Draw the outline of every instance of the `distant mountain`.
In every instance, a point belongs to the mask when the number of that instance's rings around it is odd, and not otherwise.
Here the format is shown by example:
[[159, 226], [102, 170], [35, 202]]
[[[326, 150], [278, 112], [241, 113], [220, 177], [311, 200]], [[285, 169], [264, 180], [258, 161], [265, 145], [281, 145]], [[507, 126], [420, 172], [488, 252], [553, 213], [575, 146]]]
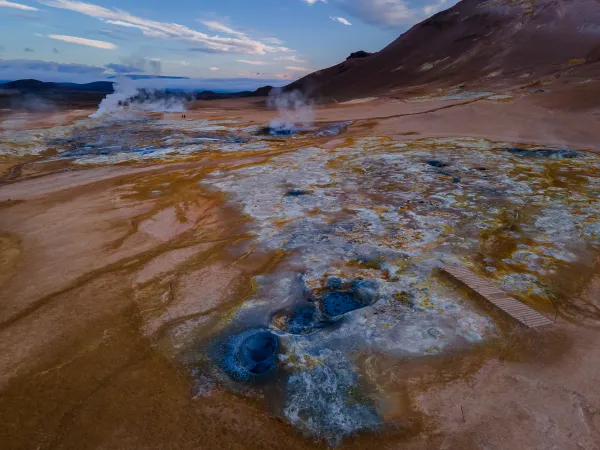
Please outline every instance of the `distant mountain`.
[[[128, 78], [134, 80], [158, 79], [167, 79], [184, 80], [190, 79], [189, 77], [171, 76], [148, 75], [141, 75], [130, 74], [126, 75], [122, 75]], [[115, 79], [118, 77], [116, 76], [110, 76], [107, 78], [111, 79]]]
[[[84, 84], [70, 83], [60, 83], [44, 82], [32, 79], [25, 79], [0, 83], [0, 109], [35, 111], [79, 107], [84, 108], [97, 106], [107, 94], [114, 92], [113, 86], [114, 82], [102, 81]], [[150, 95], [149, 90], [153, 91], [152, 97], [161, 96], [165, 98], [174, 97], [180, 97], [186, 101], [199, 100], [217, 100], [235, 98], [268, 96], [273, 86], [265, 86], [253, 91], [231, 92], [223, 93], [208, 91], [192, 92], [188, 90], [174, 89], [159, 89], [157, 93], [153, 88], [147, 89], [141, 88], [138, 92], [138, 100], [142, 101]]]
[[[46, 93], [64, 94], [75, 93], [81, 93], [108, 94], [114, 91], [113, 86], [114, 82], [99, 81], [85, 84], [44, 82], [32, 79], [24, 79], [7, 82], [0, 82], [0, 89], [14, 91], [18, 91], [23, 94], [30, 93], [35, 93], [39, 94]], [[271, 86], [264, 86], [252, 91], [230, 92], [196, 91], [195, 95], [197, 99], [206, 100], [247, 97], [256, 97], [267, 96], [273, 87]], [[186, 94], [191, 91], [183, 89], [166, 88], [165, 92]], [[174, 78], [172, 77], [162, 77], [165, 78]]]
[[268, 96], [274, 87], [272, 86], [262, 86], [264, 87], [260, 87], [250, 94], [249, 96], [258, 97]]
[[66, 93], [74, 91], [81, 92], [108, 93], [113, 93], [113, 82], [106, 82], [102, 81], [84, 84], [68, 83], [58, 83], [44, 82], [32, 79], [24, 79], [15, 81], [7, 82], [0, 85], [0, 89], [15, 90], [23, 93], [42, 92], [48, 92], [52, 91]]
[[52, 86], [56, 84], [52, 83], [47, 83], [36, 80], [30, 79], [23, 79], [25, 80], [20, 80], [8, 82], [2, 85], [1, 88], [6, 89], [24, 91], [38, 91], [52, 89]]
[[103, 81], [84, 84], [68, 83], [52, 83], [29, 79], [6, 82], [0, 85], [0, 109], [8, 109], [18, 111], [48, 111], [56, 109], [85, 108], [96, 108], [105, 96], [113, 92], [113, 82], [107, 82]]
[[229, 93], [219, 93], [211, 91], [203, 91], [196, 93], [196, 100], [214, 100], [234, 98], [255, 97], [263, 97], [268, 96], [270, 92], [273, 88], [272, 86], [266, 86], [258, 88], [254, 91], [245, 91]]
[[351, 57], [338, 65], [312, 73], [289, 85], [285, 89], [299, 89], [314, 97], [339, 100], [364, 96], [383, 95], [394, 90], [430, 84], [440, 87], [467, 82], [479, 82], [483, 84], [489, 81], [515, 84], [573, 68], [581, 71], [583, 66], [600, 62], [600, 1], [592, 0], [464, 0], [449, 9], [438, 13], [413, 27], [384, 49], [371, 55], [358, 52], [362, 58]]
[[58, 83], [59, 86], [63, 88], [81, 91], [96, 92], [111, 93], [114, 91], [113, 87], [114, 83], [112, 82], [98, 81], [100, 82], [93, 82], [85, 84], [67, 83]]

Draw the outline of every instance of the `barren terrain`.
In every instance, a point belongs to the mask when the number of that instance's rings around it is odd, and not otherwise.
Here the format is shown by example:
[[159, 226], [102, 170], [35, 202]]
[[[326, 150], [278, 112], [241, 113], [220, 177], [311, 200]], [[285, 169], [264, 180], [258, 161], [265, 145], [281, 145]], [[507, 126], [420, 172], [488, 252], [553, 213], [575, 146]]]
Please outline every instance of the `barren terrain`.
[[[403, 95], [396, 94], [316, 107], [315, 128], [291, 137], [260, 134], [275, 114], [258, 99], [196, 102], [183, 120], [180, 114], [151, 114], [117, 122], [86, 119], [91, 111], [12, 117], [5, 111], [0, 166], [0, 440], [6, 449], [59, 448], [277, 448], [397, 448], [597, 448], [600, 444], [600, 328], [600, 155], [600, 109], [586, 100], [600, 92], [600, 81], [571, 77], [545, 80], [543, 85], [472, 91], [468, 87]], [[553, 326], [527, 331], [439, 273], [440, 260], [461, 262], [556, 322]], [[275, 372], [265, 380], [244, 379], [222, 353], [253, 329], [268, 330], [280, 340]], [[289, 314], [309, 297], [332, 322], [292, 331]], [[337, 292], [369, 301], [337, 317], [328, 309], [327, 298]]]

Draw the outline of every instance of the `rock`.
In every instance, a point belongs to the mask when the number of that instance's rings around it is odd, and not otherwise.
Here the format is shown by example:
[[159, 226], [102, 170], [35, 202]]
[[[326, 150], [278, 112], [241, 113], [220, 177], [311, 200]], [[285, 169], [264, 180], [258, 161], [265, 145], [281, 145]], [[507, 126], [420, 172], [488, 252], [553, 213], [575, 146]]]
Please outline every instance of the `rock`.
[[310, 192], [304, 190], [298, 189], [292, 189], [294, 190], [290, 190], [284, 194], [288, 197], [294, 197], [306, 195], [310, 193]]
[[426, 163], [427, 164], [433, 167], [440, 168], [449, 166], [449, 164], [436, 160], [427, 160]]
[[360, 51], [355, 52], [351, 53], [349, 57], [346, 58], [346, 60], [354, 59], [358, 59], [368, 57], [372, 55], [372, 53], [360, 50]]
[[343, 280], [338, 277], [329, 277], [326, 284], [328, 288], [333, 289], [341, 289], [343, 285]]
[[429, 328], [427, 332], [429, 335], [436, 339], [438, 339], [444, 336], [444, 335], [442, 331], [436, 328]]

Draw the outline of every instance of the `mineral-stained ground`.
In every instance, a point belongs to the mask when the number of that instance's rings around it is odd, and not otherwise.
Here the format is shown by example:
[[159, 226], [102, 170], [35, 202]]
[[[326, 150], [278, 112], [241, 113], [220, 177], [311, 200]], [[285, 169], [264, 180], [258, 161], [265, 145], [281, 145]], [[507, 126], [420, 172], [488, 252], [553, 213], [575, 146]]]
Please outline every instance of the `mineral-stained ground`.
[[[559, 142], [537, 129], [530, 140], [498, 131], [422, 133], [384, 111], [379, 118], [361, 118], [365, 107], [361, 102], [329, 109], [313, 127], [290, 134], [269, 134], [262, 116], [236, 109], [163, 116], [148, 115], [120, 120], [79, 118], [53, 127], [6, 123], [0, 139], [0, 395], [0, 440], [3, 448], [265, 448], [345, 447], [352, 448], [504, 448], [508, 445], [525, 448], [598, 448], [600, 430], [598, 324], [600, 225], [600, 156], [583, 139]], [[442, 273], [443, 263], [461, 263], [557, 323], [541, 330], [525, 330]], [[453, 101], [481, 102], [455, 108], [466, 120], [477, 106], [504, 118], [497, 125], [510, 127], [512, 112], [532, 105], [514, 104], [515, 98], [479, 92], [413, 99], [407, 106]]]

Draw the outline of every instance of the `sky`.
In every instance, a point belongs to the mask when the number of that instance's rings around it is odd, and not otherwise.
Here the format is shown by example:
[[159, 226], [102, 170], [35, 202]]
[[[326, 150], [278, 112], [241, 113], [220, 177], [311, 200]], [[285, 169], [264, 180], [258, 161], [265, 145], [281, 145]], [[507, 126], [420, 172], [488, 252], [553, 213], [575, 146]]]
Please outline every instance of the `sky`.
[[268, 84], [285, 84], [318, 69], [331, 66], [344, 60], [351, 52], [362, 50], [374, 52], [380, 50], [413, 25], [438, 11], [452, 6], [457, 0], [171, 0], [94, 0], [90, 3], [73, 0], [0, 0], [0, 80], [35, 78], [45, 81], [88, 82], [122, 74], [137, 74], [184, 77], [207, 80], [216, 85], [232, 83], [244, 88]]

